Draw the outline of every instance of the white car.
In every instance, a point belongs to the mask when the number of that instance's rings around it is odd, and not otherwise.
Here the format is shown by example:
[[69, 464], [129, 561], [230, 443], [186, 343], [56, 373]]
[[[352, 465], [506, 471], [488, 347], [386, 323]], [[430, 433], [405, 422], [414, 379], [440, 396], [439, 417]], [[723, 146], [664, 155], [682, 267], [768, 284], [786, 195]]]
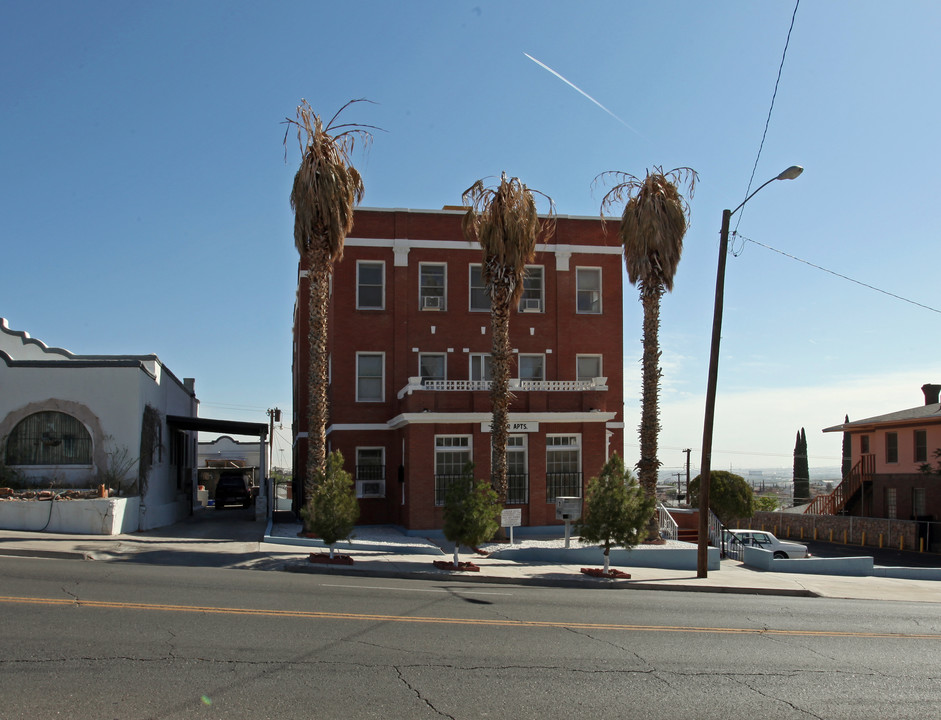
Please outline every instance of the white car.
[[800, 558], [810, 557], [807, 547], [798, 543], [783, 541], [778, 539], [770, 532], [746, 529], [733, 529], [728, 531], [744, 545], [758, 547], [773, 552], [773, 557], [777, 559]]

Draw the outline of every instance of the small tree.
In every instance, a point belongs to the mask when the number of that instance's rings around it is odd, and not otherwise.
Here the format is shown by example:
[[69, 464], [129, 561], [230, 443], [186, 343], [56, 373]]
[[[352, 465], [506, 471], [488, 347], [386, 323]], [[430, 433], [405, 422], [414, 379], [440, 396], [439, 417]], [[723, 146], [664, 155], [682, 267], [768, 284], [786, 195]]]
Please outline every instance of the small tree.
[[772, 495], [762, 495], [754, 498], [754, 507], [756, 512], [772, 512], [778, 509], [778, 499]]
[[498, 494], [489, 482], [481, 480], [474, 483], [471, 464], [465, 470], [465, 477], [454, 483], [447, 493], [444, 510], [444, 524], [443, 531], [446, 538], [454, 543], [454, 565], [456, 569], [459, 564], [459, 548], [461, 544], [471, 547], [475, 547], [492, 538], [499, 529], [501, 510]]
[[587, 489], [585, 506], [581, 517], [576, 524], [576, 530], [584, 540], [593, 543], [600, 543], [604, 550], [604, 573], [609, 573], [609, 558], [611, 546], [619, 546], [627, 548], [635, 546], [643, 540], [647, 532], [647, 526], [654, 512], [656, 500], [647, 496], [630, 471], [625, 468], [623, 460], [615, 453], [604, 465], [599, 476], [590, 480]]
[[359, 505], [355, 493], [355, 487], [350, 474], [343, 469], [343, 456], [338, 450], [328, 454], [325, 472], [316, 479], [316, 485], [301, 513], [307, 531], [317, 534], [329, 548], [331, 559], [334, 553], [334, 545], [338, 540], [351, 539], [353, 529], [360, 513]]
[[[737, 518], [751, 518], [754, 514], [754, 498], [753, 491], [743, 477], [727, 471], [710, 471], [710, 508], [723, 524], [727, 525]], [[700, 475], [690, 483], [690, 492], [691, 504], [696, 506], [699, 502]]]

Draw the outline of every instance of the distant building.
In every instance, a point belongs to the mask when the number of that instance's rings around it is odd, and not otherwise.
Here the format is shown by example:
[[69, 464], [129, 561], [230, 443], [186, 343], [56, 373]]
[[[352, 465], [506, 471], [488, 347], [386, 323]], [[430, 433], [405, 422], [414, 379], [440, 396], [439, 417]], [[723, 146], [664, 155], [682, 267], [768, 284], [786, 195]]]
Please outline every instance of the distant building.
[[[413, 531], [441, 528], [445, 491], [467, 462], [474, 462], [476, 478], [490, 477], [490, 305], [481, 277], [481, 247], [464, 239], [461, 229], [462, 211], [359, 209], [341, 261], [335, 267], [331, 298], [328, 450], [340, 450], [355, 481], [364, 523], [391, 523]], [[582, 496], [588, 479], [597, 473], [610, 454], [623, 448], [622, 297], [621, 249], [610, 227], [607, 238], [599, 218], [559, 217], [554, 240], [538, 246], [535, 260], [528, 266], [523, 295], [509, 323], [515, 362], [510, 419], [508, 507], [520, 509], [523, 526], [555, 525], [555, 497]], [[306, 475], [309, 287], [304, 257], [300, 259], [294, 323], [294, 478], [300, 488]]]
[[[818, 496], [806, 511], [813, 514], [842, 514], [867, 517], [927, 521], [941, 519], [941, 477], [937, 473], [938, 466], [935, 451], [941, 447], [941, 404], [939, 400], [940, 385], [925, 384], [922, 388], [925, 399], [924, 405], [883, 415], [845, 423], [824, 429], [824, 432], [844, 432], [850, 435], [852, 471], [831, 494]], [[934, 472], [926, 473], [921, 469], [930, 464]]]

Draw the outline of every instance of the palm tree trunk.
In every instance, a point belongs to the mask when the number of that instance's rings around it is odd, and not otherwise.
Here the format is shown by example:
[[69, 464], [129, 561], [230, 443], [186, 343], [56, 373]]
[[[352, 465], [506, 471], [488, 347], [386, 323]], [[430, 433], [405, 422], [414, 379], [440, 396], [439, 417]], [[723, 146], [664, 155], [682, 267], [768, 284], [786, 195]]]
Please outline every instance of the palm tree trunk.
[[[664, 289], [661, 283], [639, 283], [643, 313], [643, 344], [641, 422], [639, 435], [640, 443], [640, 459], [637, 465], [639, 482], [648, 498], [656, 499], [656, 488], [660, 463], [658, 459], [659, 410], [658, 397], [661, 372], [659, 364], [660, 354], [658, 334], [659, 326], [660, 302]], [[648, 540], [659, 539], [659, 527], [654, 514], [648, 527]]]
[[309, 342], [310, 350], [308, 382], [308, 437], [307, 470], [305, 480], [305, 501], [316, 485], [316, 479], [324, 473], [326, 465], [326, 439], [325, 432], [328, 416], [327, 388], [328, 384], [328, 352], [327, 347], [328, 329], [329, 293], [332, 265], [323, 247], [312, 249], [309, 270], [310, 301], [309, 306]]
[[492, 456], [491, 477], [501, 505], [506, 505], [508, 489], [507, 468], [508, 417], [511, 398], [509, 388], [511, 350], [509, 332], [510, 310], [510, 291], [505, 285], [495, 288], [492, 300], [491, 325], [492, 343], [492, 370], [491, 399], [492, 413], [491, 432]]

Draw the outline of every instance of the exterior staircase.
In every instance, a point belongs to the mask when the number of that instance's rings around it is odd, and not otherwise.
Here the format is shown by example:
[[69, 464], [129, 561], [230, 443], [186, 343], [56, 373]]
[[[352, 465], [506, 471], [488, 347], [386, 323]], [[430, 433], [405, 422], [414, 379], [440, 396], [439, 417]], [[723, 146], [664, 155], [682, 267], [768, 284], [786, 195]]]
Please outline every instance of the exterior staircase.
[[875, 470], [875, 454], [864, 454], [839, 485], [829, 494], [816, 496], [810, 504], [804, 510], [804, 514], [827, 515], [835, 515], [842, 514], [848, 505], [863, 488], [864, 483], [872, 481]]

